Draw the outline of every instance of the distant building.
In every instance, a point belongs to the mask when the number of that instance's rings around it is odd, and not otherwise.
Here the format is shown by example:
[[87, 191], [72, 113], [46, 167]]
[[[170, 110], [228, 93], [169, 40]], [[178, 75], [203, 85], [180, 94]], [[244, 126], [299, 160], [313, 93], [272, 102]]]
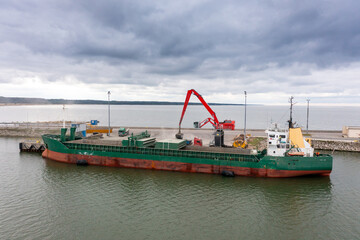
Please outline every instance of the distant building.
[[359, 138], [360, 136], [360, 126], [343, 126], [342, 132], [342, 136], [344, 137], [355, 138]]

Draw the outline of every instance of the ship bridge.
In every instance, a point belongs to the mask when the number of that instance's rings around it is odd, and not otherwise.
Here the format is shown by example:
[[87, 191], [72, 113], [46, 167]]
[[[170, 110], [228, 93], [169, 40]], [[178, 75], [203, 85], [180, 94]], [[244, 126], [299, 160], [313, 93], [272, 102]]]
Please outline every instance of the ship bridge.
[[268, 130], [266, 131], [267, 135], [267, 154], [270, 156], [283, 156], [287, 153], [290, 155], [300, 155], [308, 157], [313, 157], [314, 150], [309, 142], [305, 140], [303, 136], [300, 128], [290, 128], [289, 131], [283, 131], [276, 129]]

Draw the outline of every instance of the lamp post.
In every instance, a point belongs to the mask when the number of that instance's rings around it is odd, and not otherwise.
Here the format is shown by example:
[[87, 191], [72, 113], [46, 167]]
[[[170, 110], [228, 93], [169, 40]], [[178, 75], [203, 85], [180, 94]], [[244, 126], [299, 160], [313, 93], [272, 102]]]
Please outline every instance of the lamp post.
[[108, 91], [108, 136], [110, 136], [110, 97], [111, 93], [112, 92]]
[[63, 104], [63, 127], [64, 129], [66, 125], [65, 124], [65, 104]]
[[306, 99], [307, 103], [307, 123], [306, 127], [307, 133], [308, 135], [308, 128], [309, 114], [309, 105], [310, 99], [308, 98]]
[[245, 97], [245, 103], [244, 108], [245, 106], [245, 110], [244, 113], [245, 111], [244, 118], [244, 139], [246, 139], [246, 111], [247, 97], [247, 93], [248, 92], [244, 91]]

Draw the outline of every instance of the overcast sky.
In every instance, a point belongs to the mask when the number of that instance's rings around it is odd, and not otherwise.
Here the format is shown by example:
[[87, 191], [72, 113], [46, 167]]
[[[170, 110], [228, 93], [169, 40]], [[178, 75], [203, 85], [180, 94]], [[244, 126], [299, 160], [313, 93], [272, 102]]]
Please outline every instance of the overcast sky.
[[243, 103], [245, 89], [248, 93], [248, 103], [286, 103], [292, 94], [298, 102], [304, 102], [307, 97], [314, 103], [360, 104], [360, 0], [296, 1], [260, 0], [256, 1], [226, 0], [219, 1], [191, 0], [174, 1], [168, 0], [131, 0], [127, 1], [69, 0], [0, 1], [0, 96], [13, 97], [30, 97], [78, 99], [107, 99], [107, 90], [112, 91], [112, 100], [138, 100], [183, 101], [187, 90], [193, 88], [203, 95], [208, 102]]

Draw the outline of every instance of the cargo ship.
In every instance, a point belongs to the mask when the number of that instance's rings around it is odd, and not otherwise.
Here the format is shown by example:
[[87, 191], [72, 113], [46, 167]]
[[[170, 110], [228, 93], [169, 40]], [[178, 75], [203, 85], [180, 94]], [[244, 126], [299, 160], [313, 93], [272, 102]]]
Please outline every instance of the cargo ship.
[[230, 176], [282, 177], [294, 177], [308, 175], [329, 175], [332, 170], [333, 157], [328, 154], [315, 153], [309, 142], [303, 138], [300, 128], [291, 128], [285, 131], [275, 128], [267, 130], [267, 148], [261, 151], [223, 147], [205, 147], [187, 145], [185, 140], [176, 139], [162, 140], [157, 141], [155, 138], [151, 138], [149, 133], [145, 132], [137, 135], [132, 135], [121, 141], [112, 141], [99, 139], [95, 140], [75, 136], [75, 128], [70, 128], [70, 134], [66, 135], [66, 128], [62, 128], [60, 135], [42, 135], [46, 148], [42, 155], [45, 158], [61, 162], [82, 165], [92, 165], [116, 167], [148, 169], [200, 173], [220, 174]]

